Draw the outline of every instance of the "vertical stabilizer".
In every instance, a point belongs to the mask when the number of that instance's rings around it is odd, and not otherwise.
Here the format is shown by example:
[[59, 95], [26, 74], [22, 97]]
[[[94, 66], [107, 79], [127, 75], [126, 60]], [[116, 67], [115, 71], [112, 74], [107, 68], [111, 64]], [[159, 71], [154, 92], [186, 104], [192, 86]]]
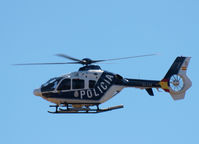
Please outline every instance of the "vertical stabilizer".
[[187, 76], [186, 74], [188, 65], [191, 57], [177, 57], [176, 59], [163, 79], [160, 83], [162, 89], [164, 89], [167, 93], [168, 91], [174, 100], [184, 99], [186, 91], [192, 86], [192, 82], [191, 81]]

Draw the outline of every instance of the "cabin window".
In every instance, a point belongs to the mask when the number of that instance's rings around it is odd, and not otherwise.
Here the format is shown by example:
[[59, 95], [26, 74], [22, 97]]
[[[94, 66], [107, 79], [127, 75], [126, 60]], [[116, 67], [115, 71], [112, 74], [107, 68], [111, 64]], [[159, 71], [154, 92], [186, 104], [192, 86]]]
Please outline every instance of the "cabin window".
[[84, 87], [84, 80], [78, 79], [73, 79], [72, 82], [72, 88], [75, 89], [83, 89]]
[[94, 88], [96, 83], [96, 81], [94, 80], [89, 80], [89, 88]]
[[71, 88], [71, 79], [66, 79], [62, 80], [62, 81], [60, 85], [59, 84], [58, 90], [70, 90]]

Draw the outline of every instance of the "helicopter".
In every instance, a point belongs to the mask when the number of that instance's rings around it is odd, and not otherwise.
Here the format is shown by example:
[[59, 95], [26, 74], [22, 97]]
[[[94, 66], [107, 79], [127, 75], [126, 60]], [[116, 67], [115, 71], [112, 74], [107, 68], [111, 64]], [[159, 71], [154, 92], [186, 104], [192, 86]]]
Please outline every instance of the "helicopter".
[[178, 56], [174, 61], [170, 68], [162, 80], [151, 80], [139, 79], [125, 78], [118, 74], [106, 71], [101, 69], [99, 65], [93, 65], [96, 63], [126, 59], [141, 57], [156, 55], [154, 54], [127, 57], [111, 59], [99, 60], [93, 60], [89, 58], [79, 59], [63, 54], [57, 54], [56, 56], [71, 60], [73, 62], [54, 63], [36, 63], [14, 64], [17, 65], [41, 65], [64, 64], [79, 64], [83, 65], [78, 71], [67, 74], [53, 78], [41, 85], [41, 87], [34, 90], [33, 92], [35, 96], [38, 96], [56, 105], [50, 105], [50, 107], [55, 107], [55, 111], [49, 111], [47, 112], [55, 114], [64, 113], [99, 113], [118, 109], [123, 108], [123, 105], [119, 105], [106, 108], [100, 108], [99, 105], [109, 100], [116, 95], [122, 90], [129, 87], [143, 89], [151, 96], [154, 96], [153, 88], [160, 89], [160, 88], [169, 93], [174, 100], [184, 99], [186, 91], [192, 86], [192, 82], [186, 75], [188, 65], [190, 61], [191, 57]]

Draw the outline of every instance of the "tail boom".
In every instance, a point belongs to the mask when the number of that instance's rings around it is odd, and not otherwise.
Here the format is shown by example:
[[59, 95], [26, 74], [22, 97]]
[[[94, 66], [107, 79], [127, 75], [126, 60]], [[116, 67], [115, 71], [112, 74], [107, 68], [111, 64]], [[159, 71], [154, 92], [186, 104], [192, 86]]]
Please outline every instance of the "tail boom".
[[190, 57], [177, 57], [167, 73], [166, 74], [164, 78], [160, 81], [154, 80], [150, 80], [134, 79], [130, 79], [126, 78], [121, 81], [116, 82], [117, 85], [120, 85], [126, 87], [133, 87], [137, 88], [144, 89], [148, 92], [148, 94], [152, 96], [154, 95], [153, 92], [152, 88], [157, 88], [157, 89], [161, 88], [166, 92], [167, 92], [171, 95], [174, 100], [184, 99], [186, 91], [190, 88], [192, 84], [191, 80], [187, 77], [186, 73], [187, 69], [190, 59]]

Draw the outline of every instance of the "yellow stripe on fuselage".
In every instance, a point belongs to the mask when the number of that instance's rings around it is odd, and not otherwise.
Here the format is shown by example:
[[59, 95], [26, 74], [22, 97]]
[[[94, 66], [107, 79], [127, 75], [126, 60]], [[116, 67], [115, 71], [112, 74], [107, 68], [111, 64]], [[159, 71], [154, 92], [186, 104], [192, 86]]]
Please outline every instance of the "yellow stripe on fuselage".
[[164, 81], [162, 81], [159, 83], [162, 89], [169, 89], [168, 84], [168, 82]]

